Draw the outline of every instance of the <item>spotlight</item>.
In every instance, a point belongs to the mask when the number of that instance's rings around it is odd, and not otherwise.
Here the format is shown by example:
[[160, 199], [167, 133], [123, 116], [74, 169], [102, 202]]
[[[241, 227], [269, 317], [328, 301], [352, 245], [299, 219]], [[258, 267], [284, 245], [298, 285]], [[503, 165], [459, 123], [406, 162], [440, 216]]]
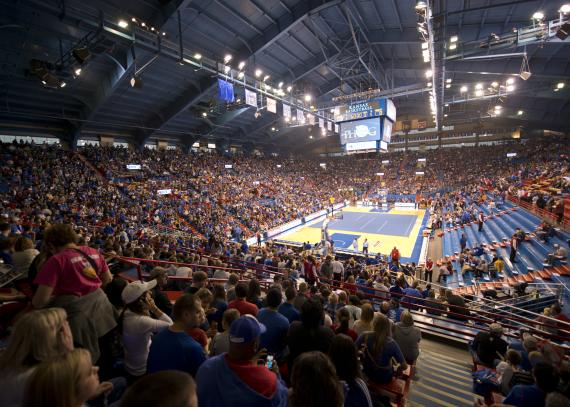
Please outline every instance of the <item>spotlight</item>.
[[498, 82], [495, 81], [491, 83], [491, 85], [494, 89], [495, 88], [499, 86]]
[[229, 73], [230, 69], [231, 69], [230, 66], [226, 65], [225, 67], [224, 65], [224, 73], [227, 73], [225, 74]]
[[90, 56], [90, 51], [85, 47], [81, 47], [73, 50], [72, 53], [73, 56], [79, 64], [83, 64]]
[[264, 82], [268, 80], [270, 77], [270, 75], [265, 75], [263, 79]]
[[289, 117], [285, 117], [284, 121], [285, 119], [285, 122], [289, 122], [290, 120], [290, 118]]
[[260, 77], [262, 74], [262, 70], [260, 69], [256, 69], [255, 74], [256, 77]]
[[82, 70], [81, 68], [76, 68], [74, 72], [75, 76], [79, 76], [81, 74]]
[[202, 56], [200, 53], [195, 53], [194, 55], [194, 59], [199, 60], [201, 60]]
[[44, 80], [42, 80], [41, 82], [45, 87], [47, 84], [48, 83]]
[[531, 76], [532, 75], [530, 71], [524, 71], [523, 69], [519, 75], [524, 81], [528, 80]]
[[271, 131], [275, 131], [275, 127], [273, 127], [272, 126]]
[[131, 87], [136, 88], [142, 88], [143, 85], [142, 82], [141, 78], [138, 76], [133, 76], [130, 81], [130, 83]]
[[464, 93], [468, 91], [468, 87], [467, 86], [463, 86], [460, 88], [460, 92], [463, 93]]
[[428, 82], [426, 83], [427, 87], [431, 87], [432, 85], [432, 83], [430, 82]]
[[226, 63], [226, 64], [232, 59], [232, 55], [228, 54], [227, 53], [224, 57], [224, 63]]
[[475, 92], [475, 96], [478, 97], [484, 96], [483, 95], [483, 91], [481, 90], [476, 90]]
[[506, 88], [507, 91], [510, 92], [514, 91], [515, 89], [514, 85], [508, 85]]
[[427, 4], [426, 1], [422, 0], [418, 0], [416, 4], [415, 9], [418, 11], [423, 10], [427, 8]]
[[570, 4], [565, 4], [560, 7], [559, 12], [565, 14], [570, 13]]
[[425, 72], [425, 76], [428, 78], [431, 78], [433, 74], [432, 70], [428, 70]]
[[142, 27], [146, 27], [146, 23], [144, 22], [142, 22], [141, 25]]
[[59, 88], [64, 88], [66, 86], [66, 82], [64, 81], [62, 81], [59, 86], [61, 87]]
[[120, 20], [118, 23], [118, 26], [122, 28], [124, 28], [128, 27], [128, 22], [124, 20]]
[[520, 109], [517, 113], [518, 116], [520, 116], [524, 114], [525, 113], [521, 110]]
[[291, 92], [292, 90], [292, 86], [288, 86], [287, 88], [287, 92]]
[[312, 97], [311, 96], [310, 94], [306, 94], [304, 97], [304, 99], [306, 102], [310, 102]]
[[501, 105], [497, 105], [493, 108], [496, 110], [501, 110], [502, 108], [502, 106]]
[[538, 11], [532, 15], [532, 19], [538, 21], [544, 19], [544, 14], [542, 12]]
[[458, 40], [458, 36], [453, 36], [450, 38], [450, 42], [453, 43], [457, 42]]
[[449, 49], [451, 50], [455, 50], [457, 48], [457, 44], [455, 43], [451, 44], [450, 43]]
[[449, 79], [446, 79], [446, 83], [449, 83], [447, 84], [452, 83], [452, 79], [451, 78], [447, 78]]
[[429, 44], [428, 42], [422, 42], [421, 47], [422, 50], [428, 50]]
[[475, 89], [479, 90], [483, 89], [483, 85], [482, 83], [478, 83], [475, 85]]
[[239, 63], [238, 68], [241, 70], [244, 68], [246, 63], [244, 62], [246, 61], [243, 61]]
[[515, 79], [513, 78], [508, 78], [506, 82], [507, 85], [513, 85], [515, 81]]
[[557, 83], [556, 87], [557, 89], [561, 89], [565, 87], [565, 83], [564, 82], [561, 82]]
[[154, 33], [155, 29], [154, 27], [153, 27], [151, 27], [151, 31], [153, 31]]
[[447, 89], [451, 88], [451, 84], [446, 84], [446, 86], [445, 86]]
[[244, 73], [245, 72], [241, 71], [238, 73], [238, 79], [242, 79], [244, 77]]
[[207, 112], [202, 112], [202, 117], [206, 118], [207, 116]]
[[278, 87], [278, 88], [282, 88], [283, 86], [283, 82], [279, 82]]
[[166, 36], [166, 32], [162, 32], [162, 36]]
[[134, 24], [135, 23], [137, 22], [136, 18], [133, 17], [131, 20]]

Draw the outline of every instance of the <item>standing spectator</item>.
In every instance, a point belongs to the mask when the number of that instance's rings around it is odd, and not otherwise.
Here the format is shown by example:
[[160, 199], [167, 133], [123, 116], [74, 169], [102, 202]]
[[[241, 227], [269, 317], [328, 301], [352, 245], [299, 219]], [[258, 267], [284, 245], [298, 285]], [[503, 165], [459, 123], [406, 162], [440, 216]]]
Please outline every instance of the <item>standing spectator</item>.
[[400, 256], [400, 253], [396, 246], [395, 245], [391, 252], [390, 256], [393, 264], [399, 265]]
[[319, 407], [323, 406], [332, 407], [342, 407], [344, 404], [344, 396], [342, 386], [337, 376], [334, 365], [324, 352], [313, 351], [305, 353], [299, 357], [293, 366], [291, 377], [291, 391], [289, 399], [289, 407]]
[[482, 211], [480, 210], [478, 213], [478, 231], [481, 232], [483, 228], [484, 220], [484, 215]]
[[296, 297], [297, 293], [296, 289], [291, 285], [285, 289], [286, 302], [285, 302], [279, 306], [278, 311], [288, 319], [289, 323], [300, 320], [300, 313], [293, 304]]
[[140, 380], [129, 388], [121, 400], [119, 407], [130, 407], [137, 406], [141, 407], [152, 406], [175, 407], [181, 406], [188, 407], [198, 407], [198, 402], [196, 392], [196, 384], [189, 374], [178, 371], [164, 371], [148, 375]]
[[172, 325], [161, 331], [153, 337], [148, 356], [147, 369], [148, 373], [152, 373], [165, 370], [179, 370], [188, 373], [194, 377], [199, 367], [206, 359], [203, 351], [201, 345], [192, 338], [186, 331], [202, 324], [205, 320], [204, 311], [198, 298], [190, 294], [185, 294], [178, 298], [174, 305], [172, 314], [173, 320]]
[[328, 354], [336, 370], [338, 377], [348, 385], [348, 392], [345, 393], [345, 398], [344, 407], [372, 407], [372, 400], [366, 384], [363, 379], [358, 356], [357, 350], [352, 339], [345, 335], [340, 334], [335, 336], [332, 343]]
[[344, 265], [337, 259], [339, 258], [335, 258], [335, 259], [332, 263], [333, 280], [338, 282], [343, 281], [344, 271]]
[[358, 250], [358, 239], [356, 236], [353, 240], [352, 247], [353, 245], [353, 249], [356, 253]]
[[353, 329], [356, 333], [359, 336], [365, 332], [374, 330], [372, 323], [374, 316], [374, 310], [371, 304], [366, 303], [362, 306], [360, 319], [354, 322]]
[[77, 246], [77, 237], [71, 225], [60, 223], [52, 226], [45, 231], [44, 244], [51, 256], [44, 264], [34, 281], [38, 288], [33, 298], [32, 303], [35, 308], [42, 308], [49, 305], [63, 308], [67, 311], [69, 323], [75, 343], [80, 345], [89, 350], [94, 360], [98, 360], [100, 356], [100, 341], [117, 325], [112, 305], [102, 289], [112, 278], [105, 260], [97, 250], [84, 246]]
[[365, 240], [363, 244], [363, 254], [368, 255], [369, 244], [367, 238], [365, 238]]
[[517, 234], [513, 234], [510, 241], [510, 253], [509, 258], [511, 263], [516, 263], [516, 259], [515, 261], [517, 251], [518, 249], [519, 241], [516, 235]]
[[23, 315], [19, 318], [15, 325], [7, 347], [0, 356], [0, 405], [7, 407], [22, 406], [26, 381], [40, 362], [53, 358], [57, 358], [62, 356], [73, 349], [73, 339], [65, 311], [60, 308], [49, 308], [41, 310], [33, 311]]
[[467, 240], [465, 234], [462, 233], [459, 241], [460, 245], [460, 250], [462, 254], [464, 252], [466, 248]]
[[389, 383], [392, 379], [394, 375], [394, 371], [392, 363], [393, 358], [399, 365], [398, 372], [404, 371], [407, 367], [405, 359], [398, 345], [390, 336], [390, 320], [385, 316], [381, 314], [376, 316], [373, 323], [374, 327], [374, 331], [361, 335], [356, 342], [356, 346], [363, 349], [364, 357], [363, 365], [365, 374], [373, 381], [382, 384]]
[[169, 316], [164, 313], [157, 307], [149, 292], [156, 286], [156, 279], [145, 283], [138, 281], [132, 282], [126, 286], [122, 293], [122, 297], [125, 307], [122, 315], [123, 343], [125, 355], [124, 360], [125, 370], [130, 377], [127, 378], [131, 383], [146, 374], [147, 370], [147, 360], [151, 343], [151, 335], [173, 324]]
[[424, 280], [427, 281], [432, 282], [433, 274], [433, 268], [434, 264], [431, 258], [428, 258], [425, 265], [424, 274]]
[[289, 330], [287, 340], [289, 348], [289, 366], [292, 366], [298, 356], [305, 352], [316, 350], [323, 352], [327, 352], [334, 335], [333, 331], [329, 328], [322, 325], [324, 313], [322, 304], [320, 300], [311, 298], [304, 303], [301, 313], [301, 321], [296, 321], [291, 324]]
[[240, 318], [239, 310], [235, 309], [227, 309], [223, 315], [221, 326], [223, 331], [217, 333], [213, 338], [211, 342], [209, 350], [210, 356], [215, 356], [229, 351], [229, 331], [232, 323], [236, 320]]
[[287, 318], [278, 312], [278, 308], [281, 303], [282, 297], [281, 291], [276, 288], [271, 288], [267, 293], [266, 300], [267, 306], [259, 311], [258, 316], [258, 321], [266, 327], [266, 332], [261, 335], [261, 347], [267, 349], [268, 353], [273, 355], [279, 358], [282, 354], [286, 345], [286, 339], [289, 327], [289, 322]]
[[331, 255], [327, 255], [324, 262], [322, 264], [319, 273], [319, 277], [323, 278], [327, 283], [330, 283], [331, 278], [332, 280], [333, 272], [332, 259]]
[[229, 336], [230, 340], [229, 353], [213, 357], [204, 362], [198, 371], [196, 378], [198, 390], [198, 398], [200, 407], [229, 407], [234, 406], [287, 407], [287, 389], [284, 383], [277, 376], [278, 367], [275, 361], [271, 371], [264, 365], [257, 364], [260, 339], [260, 335], [265, 332], [265, 327], [250, 315], [244, 315], [231, 324]]
[[405, 359], [408, 364], [414, 364], [419, 355], [419, 344], [421, 340], [421, 330], [414, 325], [412, 314], [407, 309], [401, 314], [400, 322], [395, 324], [393, 336], [394, 339], [399, 346]]
[[237, 309], [242, 316], [248, 314], [253, 316], [257, 316], [258, 312], [258, 308], [256, 305], [246, 301], [246, 297], [248, 293], [248, 288], [247, 284], [243, 283], [238, 283], [235, 288], [236, 299], [232, 301], [228, 304], [228, 309]]

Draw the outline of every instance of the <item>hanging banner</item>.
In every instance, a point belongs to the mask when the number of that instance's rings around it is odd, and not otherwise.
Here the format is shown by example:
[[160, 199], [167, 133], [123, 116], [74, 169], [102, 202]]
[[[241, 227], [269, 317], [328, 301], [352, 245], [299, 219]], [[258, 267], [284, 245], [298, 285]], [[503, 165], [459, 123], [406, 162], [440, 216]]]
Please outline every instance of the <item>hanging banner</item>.
[[257, 94], [253, 91], [251, 91], [247, 89], [245, 89], [245, 94], [246, 104], [256, 107], [257, 107]]
[[332, 131], [332, 123], [331, 121], [327, 121], [327, 129], [330, 131]]
[[334, 126], [335, 129], [335, 133], [339, 133], [339, 126], [340, 125], [336, 124]]
[[276, 100], [275, 100], [268, 97], [266, 98], [267, 102], [267, 111], [271, 112], [276, 114], [277, 113]]
[[291, 106], [284, 104], [283, 105], [283, 116], [286, 117], [291, 117]]
[[228, 102], [233, 102], [234, 100], [234, 89], [233, 84], [230, 83], [221, 79], [218, 79], [218, 96], [220, 100]]
[[303, 124], [305, 122], [305, 118], [303, 110], [297, 109], [297, 120], [299, 124]]
[[308, 122], [310, 125], [314, 125], [315, 123], [315, 118], [312, 114], [308, 114], [307, 116], [308, 120]]
[[326, 128], [325, 127], [324, 120], [323, 118], [319, 118], [319, 127], [322, 129]]

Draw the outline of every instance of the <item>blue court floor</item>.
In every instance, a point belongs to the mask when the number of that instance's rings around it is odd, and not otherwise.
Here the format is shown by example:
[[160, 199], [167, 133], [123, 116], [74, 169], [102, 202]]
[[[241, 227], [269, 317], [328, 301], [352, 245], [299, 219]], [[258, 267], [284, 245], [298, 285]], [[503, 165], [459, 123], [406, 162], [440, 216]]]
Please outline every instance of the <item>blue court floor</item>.
[[[328, 226], [329, 230], [339, 230], [353, 232], [379, 234], [407, 237], [410, 233], [417, 219], [416, 215], [403, 215], [376, 213], [348, 212], [343, 212], [343, 219], [335, 220], [330, 221]], [[323, 221], [310, 226], [313, 228], [321, 228]]]

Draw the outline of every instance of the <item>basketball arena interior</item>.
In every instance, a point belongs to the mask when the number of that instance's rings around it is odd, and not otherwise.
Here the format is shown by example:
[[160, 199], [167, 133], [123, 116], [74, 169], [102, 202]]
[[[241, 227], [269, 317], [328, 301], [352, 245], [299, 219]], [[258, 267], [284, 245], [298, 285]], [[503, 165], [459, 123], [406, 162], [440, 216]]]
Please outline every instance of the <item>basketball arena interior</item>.
[[0, 0], [0, 405], [4, 407], [142, 407], [367, 407], [570, 406], [570, 78], [570, 3], [561, 0]]

